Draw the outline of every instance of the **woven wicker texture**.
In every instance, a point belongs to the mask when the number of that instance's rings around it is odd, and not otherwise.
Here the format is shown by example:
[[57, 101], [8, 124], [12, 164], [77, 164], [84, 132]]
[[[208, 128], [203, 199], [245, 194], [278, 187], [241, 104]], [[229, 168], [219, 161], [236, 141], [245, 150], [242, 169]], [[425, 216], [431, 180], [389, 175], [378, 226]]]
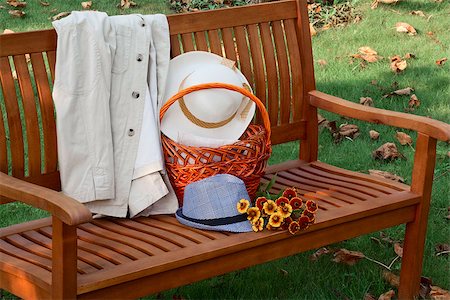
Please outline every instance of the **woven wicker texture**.
[[239, 92], [253, 101], [261, 112], [264, 126], [256, 125], [250, 125], [244, 133], [236, 143], [229, 145], [225, 145], [217, 148], [185, 146], [176, 142], [162, 134], [162, 143], [167, 171], [171, 182], [179, 201], [180, 207], [182, 204], [185, 186], [190, 183], [218, 174], [230, 174], [239, 177], [245, 182], [247, 190], [252, 200], [257, 191], [261, 176], [264, 174], [268, 159], [271, 153], [270, 132], [270, 123], [268, 114], [263, 104], [257, 97], [247, 90], [233, 85], [221, 83], [207, 83], [189, 87], [177, 93], [166, 102], [161, 109], [160, 114], [160, 121], [171, 105], [179, 99], [192, 92], [205, 89], [218, 88], [222, 88]]

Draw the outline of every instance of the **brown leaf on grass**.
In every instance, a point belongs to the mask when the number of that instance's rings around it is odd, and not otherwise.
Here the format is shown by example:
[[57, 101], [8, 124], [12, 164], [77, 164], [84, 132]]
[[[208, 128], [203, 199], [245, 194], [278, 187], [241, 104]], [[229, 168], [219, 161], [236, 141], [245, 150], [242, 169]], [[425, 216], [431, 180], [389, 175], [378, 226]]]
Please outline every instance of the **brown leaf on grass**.
[[370, 130], [369, 133], [370, 137], [372, 140], [376, 140], [378, 139], [380, 134], [378, 134], [380, 133], [374, 130]]
[[416, 35], [417, 33], [416, 29], [414, 27], [407, 23], [403, 22], [397, 22], [395, 26], [397, 32], [400, 32], [407, 33], [410, 35]]
[[395, 137], [400, 143], [402, 145], [411, 145], [412, 143], [412, 138], [407, 134], [403, 132], [396, 132]]
[[408, 87], [406, 88], [400, 89], [384, 95], [383, 98], [385, 98], [396, 95], [410, 95], [413, 90], [414, 92], [414, 89], [410, 87]]
[[443, 64], [449, 59], [445, 58], [441, 58], [443, 59], [436, 60], [436, 65], [441, 66], [445, 65]]
[[372, 107], [374, 106], [374, 102], [373, 102], [372, 98], [368, 97], [361, 97], [360, 100], [360, 104], [365, 105], [363, 106], [368, 106]]
[[374, 151], [372, 153], [373, 158], [377, 159], [386, 160], [393, 160], [395, 159], [405, 157], [399, 152], [398, 151], [396, 145], [393, 143], [388, 142], [384, 144]]
[[395, 291], [393, 290], [389, 290], [388, 292], [384, 293], [383, 294], [379, 296], [378, 300], [391, 300], [395, 295]]
[[317, 261], [320, 256], [331, 253], [331, 252], [328, 248], [324, 247], [322, 247], [309, 257], [310, 260], [313, 261]]
[[403, 60], [399, 57], [401, 56], [396, 55], [390, 59], [391, 61], [391, 65], [390, 63], [391, 71], [392, 69], [395, 73], [399, 73], [406, 69], [407, 65], [407, 64], [406, 60]]
[[431, 289], [429, 295], [432, 300], [450, 300], [450, 292], [439, 287], [437, 286], [433, 286], [432, 284]]
[[389, 271], [385, 270], [383, 272], [383, 276], [384, 280], [392, 286], [398, 288], [400, 284], [400, 277], [397, 275]]
[[422, 12], [424, 11], [418, 10], [414, 11], [411, 11], [410, 14], [412, 15], [416, 15], [421, 17], [425, 17], [425, 14]]
[[371, 9], [375, 9], [377, 8], [379, 3], [390, 4], [394, 4], [398, 2], [400, 0], [374, 0], [371, 5]]
[[86, 10], [90, 9], [92, 5], [92, 1], [88, 1], [84, 2], [81, 2], [81, 4], [82, 8]]
[[371, 48], [367, 46], [363, 46], [358, 49], [359, 55], [357, 54], [353, 56], [356, 58], [361, 58], [368, 62], [372, 63], [378, 61], [378, 60], [380, 57], [378, 56], [376, 51]]
[[71, 14], [69, 13], [71, 12], [62, 12], [52, 17], [53, 22], [54, 21], [59, 20]]
[[370, 169], [369, 172], [369, 174], [375, 176], [396, 181], [403, 183], [405, 182], [405, 179], [395, 174], [390, 173], [390, 172], [378, 170]]
[[9, 29], [4, 29], [3, 34], [10, 34], [15, 32]]
[[419, 107], [421, 102], [420, 101], [414, 93], [412, 96], [411, 94], [410, 100], [408, 102], [408, 111], [414, 111], [414, 109]]
[[349, 265], [353, 265], [357, 263], [357, 262], [362, 259], [366, 257], [363, 253], [356, 251], [350, 251], [346, 249], [341, 249], [334, 253], [334, 257], [333, 261], [339, 263], [343, 263]]
[[316, 62], [321, 66], [326, 66], [327, 65], [327, 61], [322, 59], [320, 59]]
[[133, 7], [137, 5], [134, 1], [128, 0], [121, 0], [119, 4], [118, 5], [119, 8], [123, 9], [127, 9], [131, 7]]
[[372, 295], [368, 293], [367, 292], [364, 296], [363, 300], [378, 300], [375, 298], [376, 297]]
[[406, 53], [404, 56], [405, 59], [417, 58], [416, 57], [414, 54], [410, 53]]
[[9, 10], [9, 14], [15, 17], [23, 17], [26, 13], [24, 11], [18, 10]]
[[450, 246], [449, 244], [445, 244], [441, 243], [435, 246], [435, 255], [437, 256], [442, 255], [446, 255], [448, 256], [450, 252]]
[[48, 6], [51, 4], [48, 2], [40, 1], [41, 6]]
[[401, 244], [399, 243], [394, 243], [394, 252], [400, 257], [404, 256], [403, 255], [403, 248]]
[[26, 7], [27, 3], [22, 1], [10, 0], [6, 2], [9, 4], [9, 5], [17, 8], [18, 7], [22, 7], [20, 8]]
[[310, 29], [310, 33], [311, 37], [317, 35], [317, 32], [313, 25], [310, 23], [309, 25]]
[[335, 142], [336, 140], [337, 139], [348, 138], [352, 139], [356, 138], [359, 134], [359, 128], [357, 125], [351, 124], [344, 124], [340, 126], [338, 134], [340, 136], [338, 137], [335, 136]]

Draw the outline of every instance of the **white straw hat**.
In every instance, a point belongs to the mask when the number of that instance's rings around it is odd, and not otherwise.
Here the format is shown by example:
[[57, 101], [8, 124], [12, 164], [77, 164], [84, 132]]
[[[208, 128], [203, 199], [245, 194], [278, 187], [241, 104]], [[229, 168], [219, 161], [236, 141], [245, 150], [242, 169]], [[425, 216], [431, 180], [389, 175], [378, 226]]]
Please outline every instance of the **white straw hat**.
[[[237, 140], [247, 128], [255, 113], [255, 103], [238, 92], [222, 89], [208, 89], [190, 93], [177, 101], [168, 109], [161, 122], [161, 131], [172, 140], [178, 142], [180, 135], [189, 134], [207, 138]], [[165, 93], [164, 102], [181, 90], [191, 86], [206, 83], [219, 82], [231, 84], [251, 90], [250, 86], [246, 78], [235, 66], [234, 62], [212, 53], [201, 51], [191, 51], [178, 56], [170, 61]]]

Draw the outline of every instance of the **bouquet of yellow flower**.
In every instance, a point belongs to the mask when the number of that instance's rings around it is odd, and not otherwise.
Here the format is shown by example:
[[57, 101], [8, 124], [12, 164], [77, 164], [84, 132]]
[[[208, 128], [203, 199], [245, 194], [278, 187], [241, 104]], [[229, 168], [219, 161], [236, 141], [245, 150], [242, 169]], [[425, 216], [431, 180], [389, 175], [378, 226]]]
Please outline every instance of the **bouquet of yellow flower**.
[[287, 188], [276, 200], [272, 200], [265, 197], [258, 197], [255, 202], [255, 206], [251, 208], [250, 201], [242, 198], [237, 204], [238, 213], [247, 214], [247, 219], [252, 223], [252, 229], [256, 232], [261, 231], [265, 228], [269, 230], [289, 230], [290, 234], [294, 234], [301, 230], [305, 230], [312, 224], [315, 222], [315, 215], [318, 210], [317, 204], [312, 200], [306, 200], [298, 195], [295, 188]]

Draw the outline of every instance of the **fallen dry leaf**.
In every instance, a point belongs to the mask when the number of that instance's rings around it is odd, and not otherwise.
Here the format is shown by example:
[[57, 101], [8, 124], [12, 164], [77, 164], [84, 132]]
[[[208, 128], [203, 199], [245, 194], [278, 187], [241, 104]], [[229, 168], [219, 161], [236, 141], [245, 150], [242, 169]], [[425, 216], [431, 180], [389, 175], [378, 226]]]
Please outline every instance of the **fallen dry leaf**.
[[317, 32], [312, 24], [311, 23], [309, 24], [310, 28], [310, 33], [311, 37], [317, 35]]
[[9, 5], [17, 8], [18, 7], [22, 7], [20, 8], [26, 7], [27, 3], [25, 2], [13, 0], [11, 1], [7, 1], [7, 2]]
[[370, 169], [369, 172], [369, 174], [375, 176], [396, 181], [403, 183], [405, 182], [405, 179], [395, 174], [390, 173], [390, 172], [378, 170]]
[[368, 97], [361, 97], [360, 100], [360, 104], [364, 105], [365, 106], [369, 106], [373, 107], [374, 106], [374, 102], [373, 102], [372, 98]]
[[323, 66], [327, 65], [327, 61], [322, 59], [320, 59], [316, 62], [321, 66]]
[[378, 134], [380, 133], [374, 130], [370, 130], [369, 133], [370, 137], [372, 140], [376, 140], [378, 139], [380, 134]]
[[445, 58], [441, 58], [443, 59], [436, 60], [436, 65], [440, 66], [444, 65], [444, 63], [449, 59]]
[[[340, 126], [338, 134], [339, 135], [338, 139], [339, 139], [347, 137], [352, 139], [356, 138], [359, 134], [359, 128], [357, 125], [351, 124], [344, 124]], [[336, 140], [337, 136], [336, 138], [335, 136], [335, 142]]]
[[310, 260], [313, 261], [319, 260], [318, 259], [319, 257], [323, 255], [328, 254], [331, 252], [328, 248], [324, 247], [322, 248], [321, 248], [315, 252], [315, 253], [310, 256]]
[[121, 0], [120, 3], [119, 5], [118, 3], [118, 7], [120, 7], [122, 9], [128, 9], [128, 8], [136, 6], [136, 3], [134, 1], [128, 0]]
[[368, 62], [372, 63], [378, 61], [379, 57], [380, 58], [375, 50], [367, 46], [363, 46], [358, 49], [359, 54], [355, 54], [351, 56], [355, 58], [360, 58]]
[[394, 4], [398, 2], [400, 0], [374, 0], [371, 5], [371, 9], [375, 9], [377, 8], [379, 3], [390, 4]]
[[59, 20], [71, 14], [69, 13], [71, 12], [62, 12], [52, 17], [53, 22], [54, 21]]
[[397, 95], [410, 95], [413, 90], [414, 92], [414, 89], [410, 87], [407, 87], [407, 88], [396, 90], [390, 93], [384, 95], [383, 98], [386, 98], [390, 96]]
[[407, 33], [410, 35], [416, 35], [417, 33], [417, 32], [414, 27], [407, 23], [403, 22], [397, 22], [395, 26], [397, 32], [402, 32]]
[[407, 64], [406, 60], [403, 60], [399, 57], [401, 56], [396, 55], [390, 59], [391, 61], [391, 65], [390, 63], [391, 71], [392, 69], [395, 73], [399, 73], [406, 69], [407, 65]]
[[432, 300], [450, 300], [450, 292], [439, 287], [437, 286], [433, 286], [432, 284], [431, 289], [429, 295]]
[[362, 46], [364, 47], [360, 47], [358, 50], [361, 54], [370, 55], [377, 55], [377, 52], [371, 48], [367, 46]]
[[396, 254], [400, 257], [404, 256], [403, 255], [403, 248], [401, 244], [399, 243], [394, 243], [394, 250]]
[[450, 252], [450, 245], [448, 244], [444, 244], [440, 243], [435, 246], [435, 250], [436, 256], [442, 255], [446, 255], [448, 256]]
[[384, 144], [374, 151], [372, 153], [373, 158], [377, 159], [386, 160], [391, 160], [404, 157], [400, 152], [398, 152], [396, 145], [393, 143], [388, 142]]
[[406, 59], [416, 58], [416, 56], [414, 54], [410, 53], [406, 53], [404, 57]]
[[367, 292], [364, 296], [363, 300], [377, 300], [374, 296], [368, 293]]
[[81, 4], [82, 8], [88, 10], [86, 9], [90, 9], [92, 5], [92, 1], [87, 1], [85, 2], [81, 2]]
[[43, 6], [48, 6], [51, 4], [48, 2], [40, 1], [40, 4]]
[[18, 10], [9, 10], [9, 14], [15, 17], [23, 17], [26, 13], [24, 11]]
[[327, 119], [323, 117], [323, 116], [318, 113], [317, 115], [318, 121], [318, 125], [322, 124], [323, 122], [327, 120]]
[[392, 286], [395, 287], [399, 287], [400, 283], [400, 277], [397, 275], [389, 271], [385, 270], [383, 272], [383, 276], [384, 280]]
[[4, 29], [3, 34], [8, 34], [13, 33], [15, 32], [9, 29]]
[[412, 94], [408, 103], [408, 110], [410, 111], [414, 111], [415, 108], [419, 107], [421, 102], [420, 101], [414, 93], [413, 96]]
[[411, 145], [412, 143], [412, 138], [407, 134], [403, 132], [396, 132], [395, 137], [400, 143], [402, 145]]
[[334, 257], [333, 261], [339, 263], [343, 263], [349, 265], [353, 265], [357, 263], [357, 262], [362, 259], [366, 257], [363, 253], [356, 251], [350, 251], [346, 249], [341, 249], [334, 253]]
[[379, 296], [378, 300], [391, 300], [395, 295], [395, 291], [393, 290], [389, 290], [388, 292], [384, 293], [383, 294]]
[[415, 11], [411, 11], [410, 15], [411, 14], [412, 15], [416, 15], [421, 17], [425, 17], [425, 13], [424, 15], [423, 11], [419, 10]]

